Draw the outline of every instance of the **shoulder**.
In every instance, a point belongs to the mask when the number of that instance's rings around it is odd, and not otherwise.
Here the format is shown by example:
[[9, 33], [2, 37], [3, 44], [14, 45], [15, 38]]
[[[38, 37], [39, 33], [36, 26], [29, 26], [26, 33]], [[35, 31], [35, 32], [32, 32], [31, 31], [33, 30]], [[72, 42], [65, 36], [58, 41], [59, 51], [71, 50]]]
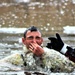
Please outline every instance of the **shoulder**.
[[49, 52], [53, 50], [54, 49], [50, 49], [46, 47], [43, 47], [43, 48], [45, 52]]
[[17, 65], [21, 64], [23, 61], [21, 57], [21, 54], [19, 53], [16, 53], [12, 54], [0, 60], [0, 64], [2, 62], [11, 63]]

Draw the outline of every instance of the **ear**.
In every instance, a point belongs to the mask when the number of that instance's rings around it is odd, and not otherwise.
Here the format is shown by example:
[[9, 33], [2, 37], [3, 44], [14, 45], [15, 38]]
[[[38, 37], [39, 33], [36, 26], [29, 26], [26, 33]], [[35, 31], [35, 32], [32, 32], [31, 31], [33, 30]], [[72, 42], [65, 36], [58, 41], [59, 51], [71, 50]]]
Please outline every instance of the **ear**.
[[22, 43], [25, 44], [25, 38], [22, 38]]

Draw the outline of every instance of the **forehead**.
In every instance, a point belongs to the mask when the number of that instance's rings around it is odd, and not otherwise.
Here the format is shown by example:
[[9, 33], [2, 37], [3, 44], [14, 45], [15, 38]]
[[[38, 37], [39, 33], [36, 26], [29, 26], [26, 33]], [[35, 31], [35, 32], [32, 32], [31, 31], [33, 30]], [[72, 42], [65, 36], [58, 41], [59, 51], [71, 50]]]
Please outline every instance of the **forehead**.
[[41, 37], [41, 33], [38, 31], [31, 31], [33, 32], [29, 31], [26, 33], [26, 37], [33, 36], [37, 36]]

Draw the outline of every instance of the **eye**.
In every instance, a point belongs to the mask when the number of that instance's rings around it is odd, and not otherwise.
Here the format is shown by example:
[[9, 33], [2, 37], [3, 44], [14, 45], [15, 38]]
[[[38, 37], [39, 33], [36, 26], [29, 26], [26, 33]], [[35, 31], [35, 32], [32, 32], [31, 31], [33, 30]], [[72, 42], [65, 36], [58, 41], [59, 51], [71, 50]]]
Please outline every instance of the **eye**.
[[41, 39], [41, 37], [36, 37], [37, 40]]
[[26, 39], [31, 40], [35, 37], [31, 36]]

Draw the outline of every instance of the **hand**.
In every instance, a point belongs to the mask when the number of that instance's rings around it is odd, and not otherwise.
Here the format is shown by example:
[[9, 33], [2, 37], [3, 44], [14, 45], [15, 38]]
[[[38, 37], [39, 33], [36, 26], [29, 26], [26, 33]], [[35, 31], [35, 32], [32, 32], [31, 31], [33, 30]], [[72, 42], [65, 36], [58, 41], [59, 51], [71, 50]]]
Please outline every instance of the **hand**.
[[29, 47], [29, 50], [33, 52], [36, 56], [39, 56], [43, 54], [44, 52], [43, 48], [36, 43], [31, 43]]
[[68, 51], [67, 52], [68, 56], [71, 56], [75, 58], [75, 49], [71, 48], [72, 47], [67, 46]]
[[60, 51], [64, 45], [64, 44], [59, 34], [57, 33], [56, 32], [56, 37], [51, 37], [47, 38], [52, 42], [46, 44], [48, 45], [45, 47], [52, 49], [54, 49], [60, 52]]

